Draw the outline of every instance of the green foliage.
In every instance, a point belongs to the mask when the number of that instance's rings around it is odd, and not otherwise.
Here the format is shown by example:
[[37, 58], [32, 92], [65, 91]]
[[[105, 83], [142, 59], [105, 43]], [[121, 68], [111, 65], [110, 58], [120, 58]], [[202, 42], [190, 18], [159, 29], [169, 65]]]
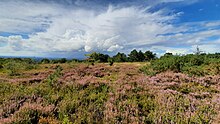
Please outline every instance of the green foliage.
[[188, 66], [190, 65], [183, 67], [182, 72], [187, 74], [191, 76], [196, 76], [194, 75], [199, 76], [203, 76], [207, 75], [204, 71], [203, 67], [201, 66]]
[[49, 64], [50, 62], [50, 60], [46, 58], [42, 59], [40, 63], [45, 64]]
[[63, 58], [59, 59], [54, 59], [50, 60], [52, 64], [54, 64], [61, 63], [59, 64], [63, 63], [66, 63], [67, 61], [67, 59], [66, 58]]
[[5, 100], [6, 98], [6, 100], [12, 96], [13, 94], [14, 93], [15, 93], [17, 86], [12, 84], [1, 82], [0, 85], [0, 96], [1, 100], [0, 98], [0, 104], [4, 103], [3, 102], [3, 100]]
[[23, 67], [22, 63], [14, 61], [11, 61], [7, 62], [4, 66], [4, 68], [8, 70], [8, 74], [11, 76], [13, 76], [20, 75], [19, 70], [21, 70], [23, 68], [24, 70], [24, 65]]
[[144, 54], [145, 58], [145, 61], [148, 61], [156, 59], [156, 54], [150, 51], [146, 51]]
[[9, 76], [16, 76], [21, 75], [23, 71], [28, 70], [36, 69], [38, 66], [34, 60], [33, 59], [25, 58], [22, 59], [18, 58], [9, 58], [5, 59], [0, 59], [0, 69], [8, 73]]
[[115, 63], [114, 62], [112, 58], [108, 58], [109, 65], [111, 66]]
[[156, 75], [157, 72], [153, 70], [151, 66], [149, 65], [145, 65], [147, 66], [143, 66], [138, 70], [141, 72], [142, 72], [147, 75], [152, 76]]
[[162, 72], [168, 70], [172, 70], [178, 72], [180, 71], [184, 63], [179, 56], [175, 56], [173, 57], [164, 57], [166, 58], [156, 60], [151, 62], [151, 65], [154, 70], [158, 72]]
[[55, 86], [58, 85], [58, 80], [59, 78], [62, 74], [62, 70], [63, 70], [61, 66], [57, 65], [59, 66], [56, 66], [56, 69], [54, 73], [48, 76], [47, 81], [46, 79], [47, 83], [51, 86]]
[[166, 53], [162, 56], [161, 57], [161, 58], [165, 57], [169, 57], [174, 55], [171, 53]]
[[140, 50], [138, 53], [138, 61], [143, 62], [145, 60], [145, 56], [143, 52]]
[[132, 50], [128, 56], [127, 58], [126, 54], [118, 52], [118, 53], [111, 58], [109, 55], [95, 52], [85, 55], [88, 57], [87, 60], [87, 61], [92, 62], [108, 62], [109, 57], [110, 58], [115, 62], [140, 62], [149, 61], [155, 59], [156, 59], [156, 54], [155, 54], [150, 51], [146, 51], [144, 54], [140, 49], [139, 53], [136, 49]]
[[192, 55], [190, 54], [183, 57], [186, 57], [182, 59], [186, 59], [185, 60], [187, 63], [188, 64], [191, 66], [198, 66], [202, 65], [205, 61], [205, 57], [202, 55]]
[[34, 59], [28, 58], [24, 58], [21, 60], [27, 64], [36, 64], [36, 61], [32, 60]]
[[114, 63], [115, 62], [126, 62], [127, 61], [127, 57], [126, 54], [118, 52], [117, 55], [113, 56]]
[[212, 58], [208, 57], [211, 55], [200, 54], [202, 55], [196, 55], [190, 54], [183, 56], [172, 55], [172, 54], [167, 53], [159, 59], [153, 60], [149, 66], [143, 67], [142, 66], [141, 71], [147, 74], [147, 75], [151, 75], [153, 71], [154, 73], [154, 74], [170, 70], [171, 71], [178, 72], [182, 72], [194, 76], [192, 75], [200, 76], [209, 75], [214, 75], [219, 74], [220, 70], [219, 66], [220, 64], [220, 60], [217, 58]]
[[73, 124], [72, 121], [71, 123], [68, 117], [69, 116], [64, 115], [64, 117], [62, 123], [63, 124]]
[[138, 62], [149, 61], [155, 59], [156, 59], [156, 54], [155, 54], [150, 51], [146, 51], [144, 54], [142, 51], [136, 52], [138, 51], [134, 49], [134, 51], [133, 49], [129, 55], [128, 54], [129, 58], [128, 58], [130, 62]]
[[129, 61], [132, 62], [138, 62], [139, 60], [139, 54], [135, 48], [134, 50], [132, 50], [128, 56], [129, 56]]
[[108, 62], [109, 55], [100, 53], [93, 52], [93, 53], [85, 55], [89, 57], [87, 59], [91, 61], [100, 62]]

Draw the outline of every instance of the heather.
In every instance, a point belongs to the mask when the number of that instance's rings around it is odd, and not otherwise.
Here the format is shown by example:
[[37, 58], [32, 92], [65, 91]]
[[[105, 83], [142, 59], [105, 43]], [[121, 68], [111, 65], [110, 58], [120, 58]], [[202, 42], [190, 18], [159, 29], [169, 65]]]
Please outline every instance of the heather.
[[[136, 123], [159, 124], [184, 124], [188, 123], [193, 124], [198, 124], [219, 123], [220, 115], [219, 111], [220, 107], [220, 88], [219, 84], [220, 80], [219, 71], [219, 54], [192, 55], [178, 56], [169, 54], [157, 59], [156, 58], [148, 59], [140, 59], [135, 59], [127, 58], [123, 53], [119, 53], [111, 59], [112, 64], [108, 63], [109, 59], [103, 64], [96, 55], [101, 56], [101, 60], [108, 56], [97, 54], [92, 55], [97, 57], [95, 61], [92, 56], [86, 61], [60, 59], [54, 60], [44, 59], [37, 61], [30, 59], [1, 59], [0, 74], [0, 123], [32, 123], [57, 124], [61, 123], [65, 124], [78, 123]], [[142, 62], [132, 62], [142, 60]]]

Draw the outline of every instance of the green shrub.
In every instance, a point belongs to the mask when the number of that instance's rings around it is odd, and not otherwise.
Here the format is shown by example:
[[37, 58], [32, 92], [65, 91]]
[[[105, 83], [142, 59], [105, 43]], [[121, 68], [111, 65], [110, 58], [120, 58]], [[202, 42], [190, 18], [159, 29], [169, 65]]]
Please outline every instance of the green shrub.
[[108, 61], [110, 66], [112, 66], [114, 63], [113, 59], [111, 58], [109, 58]]
[[[175, 56], [171, 55], [167, 56], [164, 56], [159, 59], [153, 60], [149, 66], [145, 66], [140, 69], [141, 72], [143, 72], [148, 75], [154, 75], [154, 74], [170, 70], [176, 72], [183, 72], [190, 75], [202, 76], [211, 74], [214, 75], [219, 74], [220, 72], [220, 60], [216, 58], [209, 58], [208, 56], [204, 55], [196, 55], [188, 54], [190, 55], [182, 56]], [[204, 68], [205, 67], [207, 68]]]
[[59, 66], [56, 66], [56, 69], [54, 73], [48, 76], [47, 81], [46, 79], [47, 83], [51, 86], [55, 86], [58, 85], [58, 80], [59, 78], [62, 74], [62, 70], [63, 70], [61, 66], [57, 65]]
[[158, 72], [161, 72], [169, 70], [174, 70], [172, 71], [180, 72], [182, 68], [184, 65], [184, 59], [178, 56], [172, 56], [168, 57], [163, 57], [165, 58], [155, 60], [151, 62], [151, 66], [153, 69], [154, 70]]
[[190, 57], [189, 65], [190, 64], [192, 66], [199, 66], [203, 64], [204, 62], [204, 56], [194, 55]]
[[191, 76], [205, 76], [206, 75], [204, 71], [203, 67], [199, 66], [185, 66], [182, 70], [182, 72], [187, 74]]
[[46, 58], [42, 59], [40, 63], [45, 64], [49, 64], [50, 62], [50, 60]]
[[145, 65], [147, 66], [143, 66], [138, 70], [140, 71], [147, 75], [152, 76], [156, 75], [157, 72], [153, 70], [151, 66], [149, 65]]
[[72, 121], [71, 123], [68, 117], [68, 116], [65, 115], [63, 120], [62, 123], [63, 124], [73, 124]]
[[14, 61], [10, 61], [8, 62], [4, 65], [5, 70], [6, 68], [7, 70], [9, 75], [12, 76], [20, 75], [20, 70], [24, 69], [24, 67], [22, 63]]

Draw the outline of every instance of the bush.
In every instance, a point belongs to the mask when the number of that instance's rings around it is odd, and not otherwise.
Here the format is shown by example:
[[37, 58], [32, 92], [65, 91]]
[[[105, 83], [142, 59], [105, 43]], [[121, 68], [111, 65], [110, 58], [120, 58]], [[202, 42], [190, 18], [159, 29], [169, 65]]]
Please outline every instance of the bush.
[[203, 71], [205, 70], [200, 66], [185, 66], [182, 70], [182, 72], [187, 74], [191, 76], [204, 76], [207, 74]]
[[56, 69], [54, 73], [48, 76], [47, 81], [47, 83], [51, 86], [56, 86], [58, 82], [58, 78], [62, 75], [62, 70], [63, 70], [61, 66], [57, 65], [59, 66], [56, 66]]
[[46, 59], [42, 59], [40, 63], [45, 64], [51, 63], [50, 62], [50, 60], [45, 58]]
[[182, 56], [178, 56], [168, 55], [164, 56], [159, 59], [153, 60], [149, 66], [145, 66], [140, 69], [140, 71], [141, 71], [148, 75], [154, 75], [154, 74], [170, 70], [176, 72], [182, 72], [191, 75], [202, 76], [206, 75], [211, 74], [215, 75], [220, 73], [220, 69], [219, 64], [220, 66], [220, 60], [219, 60], [215, 58], [210, 58], [205, 55], [196, 55], [188, 54], [190, 55]]
[[8, 74], [11, 76], [15, 76], [20, 75], [19, 70], [25, 69], [24, 68], [24, 67], [22, 63], [14, 61], [11, 61], [7, 62], [4, 66], [4, 68], [8, 70]]
[[111, 58], [109, 58], [108, 61], [110, 66], [112, 66], [114, 63], [113, 59]]
[[0, 68], [1, 70], [1, 66], [2, 66], [8, 74], [10, 76], [16, 76], [20, 75], [22, 71], [34, 69], [36, 69], [38, 65], [36, 63], [34, 60], [26, 58], [25, 59], [15, 58], [10, 58], [8, 59], [4, 59], [4, 61], [0, 61], [0, 63], [2, 63], [2, 65], [1, 65], [0, 64]]
[[156, 75], [157, 72], [152, 69], [150, 65], [147, 65], [142, 67], [138, 70], [140, 71], [147, 75], [152, 76]]
[[170, 57], [165, 57], [161, 59], [155, 60], [151, 62], [151, 65], [153, 69], [154, 70], [158, 72], [162, 72], [164, 71], [171, 70], [176, 72], [180, 72], [182, 68], [184, 65], [184, 59], [178, 56], [174, 56]]
[[199, 66], [203, 64], [204, 62], [204, 57], [202, 56], [196, 55], [194, 55], [190, 57], [189, 65], [190, 63], [191, 65], [192, 66]]

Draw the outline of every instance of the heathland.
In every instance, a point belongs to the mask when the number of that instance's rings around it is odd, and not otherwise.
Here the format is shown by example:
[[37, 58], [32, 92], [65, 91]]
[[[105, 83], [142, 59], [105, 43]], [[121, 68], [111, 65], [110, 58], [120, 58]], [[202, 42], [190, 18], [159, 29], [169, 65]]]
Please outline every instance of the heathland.
[[0, 123], [39, 123], [50, 124], [93, 123], [136, 123], [159, 124], [197, 124], [220, 123], [220, 54], [202, 54], [198, 53], [194, 54], [179, 56], [168, 53], [159, 58], [150, 52], [141, 53], [136, 51], [128, 57], [124, 54], [120, 53], [113, 57], [98, 53], [94, 53], [90, 54], [88, 59], [84, 61], [63, 59], [55, 60], [43, 59], [40, 61], [24, 58], [0, 58]]

